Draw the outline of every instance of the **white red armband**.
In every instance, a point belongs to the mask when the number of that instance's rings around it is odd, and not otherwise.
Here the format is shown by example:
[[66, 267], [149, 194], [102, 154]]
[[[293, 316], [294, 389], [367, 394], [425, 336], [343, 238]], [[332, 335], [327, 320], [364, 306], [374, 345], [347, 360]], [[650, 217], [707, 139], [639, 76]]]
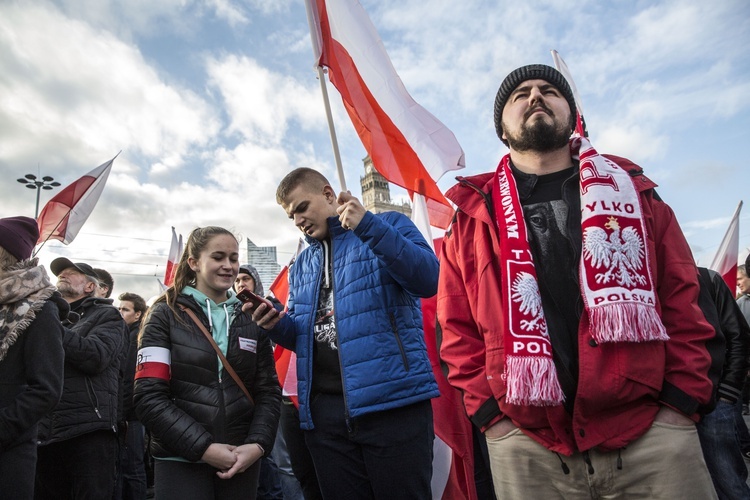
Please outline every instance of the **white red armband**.
[[157, 378], [165, 380], [170, 380], [171, 366], [171, 353], [169, 349], [158, 347], [145, 347], [138, 350], [135, 379], [146, 378]]

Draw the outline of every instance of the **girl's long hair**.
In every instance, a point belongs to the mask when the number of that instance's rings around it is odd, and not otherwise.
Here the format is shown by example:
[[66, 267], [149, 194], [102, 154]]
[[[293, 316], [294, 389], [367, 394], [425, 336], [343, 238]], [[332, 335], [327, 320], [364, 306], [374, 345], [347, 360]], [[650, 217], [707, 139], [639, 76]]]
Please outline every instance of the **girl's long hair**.
[[238, 238], [230, 231], [224, 228], [217, 226], [208, 226], [201, 228], [197, 228], [192, 231], [188, 237], [185, 247], [176, 269], [173, 284], [166, 292], [156, 299], [155, 303], [165, 301], [179, 321], [181, 316], [177, 312], [177, 298], [181, 291], [187, 286], [195, 286], [197, 282], [196, 272], [191, 269], [188, 263], [188, 257], [198, 259], [212, 238], [219, 235], [228, 235], [236, 239]]

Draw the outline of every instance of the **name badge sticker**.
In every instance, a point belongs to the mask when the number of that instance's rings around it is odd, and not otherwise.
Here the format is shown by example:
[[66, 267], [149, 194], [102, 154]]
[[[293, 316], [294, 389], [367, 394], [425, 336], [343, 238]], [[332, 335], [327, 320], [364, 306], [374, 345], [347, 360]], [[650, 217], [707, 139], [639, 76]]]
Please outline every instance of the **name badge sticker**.
[[239, 346], [241, 350], [250, 351], [248, 352], [257, 353], [257, 340], [250, 339], [241, 337], [239, 340]]

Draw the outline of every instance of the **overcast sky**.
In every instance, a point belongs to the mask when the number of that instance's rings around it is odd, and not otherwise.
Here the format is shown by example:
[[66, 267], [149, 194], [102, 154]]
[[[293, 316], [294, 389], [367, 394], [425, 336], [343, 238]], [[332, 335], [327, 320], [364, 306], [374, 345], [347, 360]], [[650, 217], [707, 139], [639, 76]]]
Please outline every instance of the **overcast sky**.
[[[281, 265], [292, 256], [299, 234], [275, 202], [275, 186], [289, 170], [302, 166], [317, 168], [335, 182], [336, 178], [320, 90], [312, 65], [312, 54], [303, 0], [130, 0], [0, 1], [0, 173], [0, 216], [34, 215], [35, 194], [14, 180], [28, 173], [52, 176], [65, 186], [121, 151], [94, 213], [72, 245], [50, 242], [38, 254], [44, 264], [61, 255], [107, 269], [115, 275], [115, 294], [132, 290], [148, 298], [159, 291], [155, 277], [163, 278], [172, 226], [185, 236], [196, 226], [221, 225], [262, 246], [277, 245]], [[549, 49], [557, 49], [568, 64], [582, 99], [591, 140], [597, 150], [630, 158], [660, 185], [658, 192], [673, 208], [699, 263], [710, 263], [736, 206], [750, 190], [747, 148], [750, 137], [750, 4], [745, 0], [670, 0], [666, 1], [530, 0], [516, 3], [480, 0], [362, 0], [411, 96], [452, 129], [466, 153], [466, 170], [446, 174], [439, 184], [444, 191], [454, 183], [453, 177], [493, 170], [507, 150], [495, 136], [492, 107], [501, 80], [518, 65], [552, 62]], [[358, 197], [364, 151], [333, 87], [328, 85], [349, 188]], [[750, 207], [745, 207], [740, 226], [741, 257], [750, 245]], [[57, 191], [42, 191], [42, 206]]]

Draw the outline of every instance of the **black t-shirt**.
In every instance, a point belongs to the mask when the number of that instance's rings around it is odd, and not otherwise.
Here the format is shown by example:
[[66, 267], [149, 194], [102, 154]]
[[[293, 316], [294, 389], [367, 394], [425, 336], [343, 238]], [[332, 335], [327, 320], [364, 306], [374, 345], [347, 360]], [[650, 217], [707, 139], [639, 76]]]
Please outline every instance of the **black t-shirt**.
[[316, 311], [314, 327], [312, 393], [318, 392], [330, 394], [343, 394], [336, 325], [334, 313], [332, 264], [331, 259], [331, 246], [329, 240], [322, 241], [324, 258], [323, 273], [317, 311]]
[[544, 311], [559, 380], [566, 397], [566, 409], [571, 410], [576, 391], [578, 376], [578, 329], [582, 304], [578, 274], [579, 263], [571, 239], [579, 236], [571, 233], [571, 228], [580, 232], [580, 212], [576, 206], [571, 208], [565, 200], [563, 191], [566, 180], [577, 187], [577, 176], [574, 167], [562, 171], [540, 176], [524, 174], [514, 170], [519, 190]]

